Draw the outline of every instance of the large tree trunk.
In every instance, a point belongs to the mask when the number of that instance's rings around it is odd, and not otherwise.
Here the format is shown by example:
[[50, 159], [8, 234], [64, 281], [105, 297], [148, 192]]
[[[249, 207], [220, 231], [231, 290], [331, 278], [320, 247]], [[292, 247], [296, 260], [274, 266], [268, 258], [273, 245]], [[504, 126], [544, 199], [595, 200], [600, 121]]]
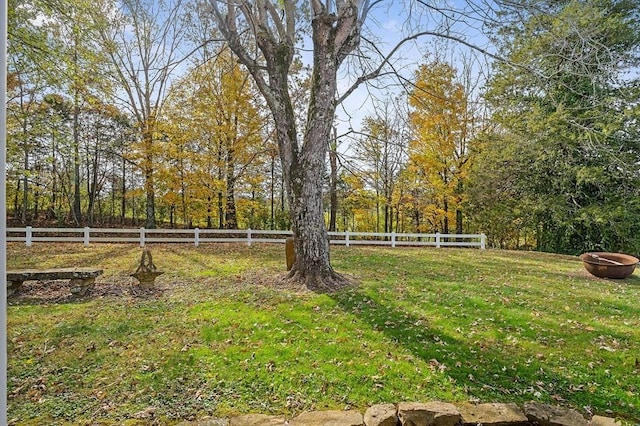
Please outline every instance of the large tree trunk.
[[334, 272], [330, 263], [328, 234], [324, 222], [322, 199], [322, 185], [318, 184], [323, 178], [324, 164], [335, 112], [335, 100], [337, 80], [337, 69], [341, 61], [336, 48], [336, 38], [341, 35], [334, 27], [334, 17], [329, 14], [319, 14], [312, 20], [314, 52], [314, 64], [309, 109], [302, 149], [297, 163], [290, 166], [290, 175], [287, 179], [296, 254], [296, 260], [289, 276], [296, 280], [303, 281], [309, 289], [317, 291], [334, 291], [346, 285], [346, 280]]
[[332, 83], [322, 76], [321, 72], [314, 73], [314, 80], [311, 98], [316, 100], [316, 105], [311, 105], [309, 113], [308, 123], [301, 152], [298, 147], [294, 113], [286, 84], [288, 68], [279, 70], [270, 70], [271, 88], [279, 89], [276, 93], [278, 100], [271, 102], [275, 120], [278, 140], [289, 205], [296, 256], [296, 260], [288, 276], [289, 280], [303, 283], [310, 289], [316, 291], [334, 291], [346, 285], [346, 280], [334, 272], [330, 264], [328, 235], [324, 223], [322, 200], [322, 186], [318, 184], [322, 179], [326, 149], [334, 112], [335, 76]]
[[[246, 2], [211, 2], [217, 22], [230, 47], [253, 76], [273, 115], [276, 127], [276, 133], [287, 191], [296, 255], [296, 260], [288, 276], [290, 280], [305, 284], [310, 290], [326, 292], [334, 291], [347, 285], [347, 281], [333, 270], [330, 264], [328, 235], [324, 223], [322, 200], [322, 181], [325, 159], [336, 106], [336, 84], [338, 67], [346, 57], [359, 43], [360, 28], [359, 11], [360, 1], [339, 2], [338, 10], [332, 10], [319, 1], [311, 1], [314, 60], [309, 108], [302, 144], [298, 143], [295, 115], [289, 91], [288, 76], [294, 55], [296, 8], [296, 2], [278, 2], [281, 13], [277, 11], [275, 4], [269, 1], [254, 3]], [[243, 45], [244, 34], [239, 33], [237, 24], [238, 10], [251, 24], [249, 31], [264, 60], [258, 63], [251, 49]], [[223, 3], [226, 15], [220, 10]], [[269, 27], [269, 19], [274, 25]]]

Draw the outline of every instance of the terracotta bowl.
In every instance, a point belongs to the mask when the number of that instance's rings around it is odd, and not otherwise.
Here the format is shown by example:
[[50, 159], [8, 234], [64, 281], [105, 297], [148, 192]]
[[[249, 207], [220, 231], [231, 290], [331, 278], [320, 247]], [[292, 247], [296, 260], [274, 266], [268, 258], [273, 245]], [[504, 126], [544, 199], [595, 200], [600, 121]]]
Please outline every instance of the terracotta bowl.
[[595, 252], [583, 253], [580, 257], [586, 270], [593, 275], [599, 277], [604, 278], [623, 279], [629, 277], [634, 271], [639, 259], [629, 255], [618, 253]]

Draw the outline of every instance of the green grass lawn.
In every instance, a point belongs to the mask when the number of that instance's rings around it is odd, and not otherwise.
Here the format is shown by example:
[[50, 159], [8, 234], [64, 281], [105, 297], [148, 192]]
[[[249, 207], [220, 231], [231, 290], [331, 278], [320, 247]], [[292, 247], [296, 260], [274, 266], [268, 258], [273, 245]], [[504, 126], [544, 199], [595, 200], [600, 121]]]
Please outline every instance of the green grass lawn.
[[141, 251], [134, 245], [37, 244], [30, 248], [9, 243], [7, 268], [92, 266], [105, 268], [91, 296], [71, 301], [61, 283], [25, 283], [25, 289], [8, 307], [8, 372], [9, 418], [18, 424], [145, 424], [135, 414], [152, 410], [164, 425], [208, 415], [225, 416], [257, 412], [290, 416], [309, 409], [361, 409], [380, 402], [426, 401], [523, 402], [531, 400], [572, 407], [586, 415], [592, 413], [640, 422], [640, 279], [637, 274], [623, 281], [603, 280], [588, 276], [577, 258], [539, 253], [450, 249], [332, 247], [333, 267], [360, 282], [357, 287], [330, 296], [277, 285], [284, 268], [284, 246], [205, 245], [197, 248], [185, 245], [151, 245], [155, 264], [166, 273], [157, 279], [157, 292], [136, 295], [133, 280], [127, 274], [135, 270]]

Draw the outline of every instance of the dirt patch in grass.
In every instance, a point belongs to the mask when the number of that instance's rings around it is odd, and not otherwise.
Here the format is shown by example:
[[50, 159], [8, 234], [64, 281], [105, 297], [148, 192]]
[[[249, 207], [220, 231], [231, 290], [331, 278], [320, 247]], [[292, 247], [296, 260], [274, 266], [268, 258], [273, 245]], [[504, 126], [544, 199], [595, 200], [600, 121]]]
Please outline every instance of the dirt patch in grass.
[[68, 280], [52, 280], [48, 281], [30, 281], [23, 283], [18, 293], [13, 296], [9, 301], [9, 305], [24, 304], [38, 304], [71, 303], [84, 301], [92, 299], [117, 298], [126, 297], [158, 297], [168, 290], [165, 288], [157, 288], [149, 290], [142, 290], [135, 286], [125, 282], [96, 282], [93, 288], [89, 289], [85, 295], [81, 297], [74, 296], [71, 292]]
[[206, 292], [208, 296], [232, 292], [245, 291], [260, 287], [288, 292], [299, 295], [311, 293], [304, 285], [294, 284], [284, 279], [285, 275], [266, 270], [250, 270], [232, 277], [213, 277], [197, 280], [189, 280], [177, 278], [165, 279], [157, 279], [154, 287], [149, 289], [141, 288], [135, 279], [124, 273], [112, 275], [105, 280], [97, 281], [82, 298], [72, 295], [69, 280], [26, 281], [16, 294], [9, 299], [9, 305], [28, 304], [40, 305], [45, 304], [82, 302], [94, 299], [117, 298], [156, 299], [170, 296], [177, 292]]

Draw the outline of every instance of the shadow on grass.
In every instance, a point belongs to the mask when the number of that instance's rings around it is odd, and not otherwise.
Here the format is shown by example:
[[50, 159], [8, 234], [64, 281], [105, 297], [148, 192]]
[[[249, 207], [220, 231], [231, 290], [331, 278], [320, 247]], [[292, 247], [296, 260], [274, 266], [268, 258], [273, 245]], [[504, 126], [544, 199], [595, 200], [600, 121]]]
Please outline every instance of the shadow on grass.
[[446, 374], [456, 390], [462, 394], [462, 398], [474, 402], [514, 402], [521, 403], [532, 400], [553, 404], [570, 405], [584, 413], [584, 406], [594, 406], [601, 413], [608, 409], [620, 410], [621, 415], [629, 417], [628, 410], [611, 404], [606, 394], [589, 394], [583, 391], [581, 380], [571, 379], [571, 373], [560, 374], [551, 366], [546, 365], [545, 358], [529, 357], [500, 340], [499, 334], [489, 340], [476, 335], [457, 338], [440, 330], [426, 318], [421, 318], [394, 304], [393, 300], [383, 299], [376, 300], [361, 289], [351, 289], [332, 296], [343, 310], [358, 317], [375, 330], [384, 334], [395, 344], [402, 346], [429, 365], [433, 374]]
[[627, 285], [635, 287], [640, 287], [640, 277], [636, 271], [633, 275], [627, 278], [621, 280], [605, 279], [600, 279], [605, 281], [622, 285]]

